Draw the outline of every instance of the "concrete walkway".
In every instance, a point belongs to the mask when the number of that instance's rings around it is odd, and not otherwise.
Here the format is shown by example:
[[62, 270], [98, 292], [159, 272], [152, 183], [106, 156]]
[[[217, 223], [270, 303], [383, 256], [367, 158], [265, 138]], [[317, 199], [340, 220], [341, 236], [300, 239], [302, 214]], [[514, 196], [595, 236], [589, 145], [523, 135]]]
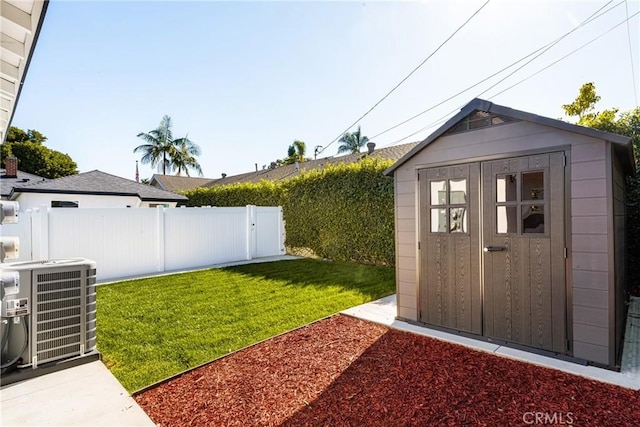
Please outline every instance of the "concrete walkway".
[[104, 365], [100, 360], [92, 362], [5, 386], [0, 389], [1, 406], [0, 419], [1, 426], [156, 426]]
[[396, 296], [393, 295], [382, 299], [348, 309], [341, 313], [385, 325], [397, 329], [411, 332], [462, 345], [478, 350], [489, 352], [502, 356], [566, 372], [572, 374], [640, 391], [640, 298], [632, 297], [627, 323], [621, 373], [591, 366], [586, 366], [491, 343], [441, 331], [396, 320]]

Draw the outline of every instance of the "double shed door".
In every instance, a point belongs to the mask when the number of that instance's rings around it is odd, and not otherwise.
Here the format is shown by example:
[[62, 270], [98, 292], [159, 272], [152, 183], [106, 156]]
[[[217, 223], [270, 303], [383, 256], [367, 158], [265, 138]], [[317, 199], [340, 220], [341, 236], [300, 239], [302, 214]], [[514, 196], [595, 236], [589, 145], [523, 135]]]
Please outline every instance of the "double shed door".
[[567, 354], [566, 327], [566, 297], [564, 251], [564, 180], [563, 153], [551, 153], [424, 170], [420, 171], [421, 239], [425, 244], [421, 249], [420, 320], [425, 323], [471, 333], [499, 340]]

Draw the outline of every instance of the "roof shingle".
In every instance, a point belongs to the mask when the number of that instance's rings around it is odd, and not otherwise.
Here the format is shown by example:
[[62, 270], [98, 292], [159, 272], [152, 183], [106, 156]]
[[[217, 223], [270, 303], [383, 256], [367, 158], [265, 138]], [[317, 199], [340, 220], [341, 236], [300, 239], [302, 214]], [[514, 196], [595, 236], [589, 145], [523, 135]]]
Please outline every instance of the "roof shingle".
[[250, 182], [255, 183], [262, 180], [277, 181], [291, 178], [300, 174], [302, 172], [322, 168], [326, 165], [343, 163], [346, 164], [352, 163], [366, 157], [371, 157], [383, 160], [391, 160], [395, 162], [411, 150], [419, 142], [413, 142], [390, 147], [383, 148], [375, 150], [372, 154], [365, 153], [356, 153], [335, 157], [331, 157], [303, 162], [298, 164], [297, 169], [295, 164], [277, 167], [273, 169], [265, 169], [254, 172], [250, 172], [214, 180], [204, 186], [208, 187]]
[[47, 180], [46, 178], [18, 170], [16, 177], [7, 177], [5, 169], [0, 169], [0, 192], [2, 198], [7, 198], [10, 196], [11, 192], [16, 185], [45, 181]]
[[21, 185], [17, 183], [11, 192], [12, 196], [16, 193], [55, 193], [78, 194], [106, 195], [127, 196], [137, 196], [143, 201], [175, 201], [177, 202], [189, 200], [185, 196], [156, 188], [151, 186], [96, 170], [92, 171], [51, 180], [28, 184]]

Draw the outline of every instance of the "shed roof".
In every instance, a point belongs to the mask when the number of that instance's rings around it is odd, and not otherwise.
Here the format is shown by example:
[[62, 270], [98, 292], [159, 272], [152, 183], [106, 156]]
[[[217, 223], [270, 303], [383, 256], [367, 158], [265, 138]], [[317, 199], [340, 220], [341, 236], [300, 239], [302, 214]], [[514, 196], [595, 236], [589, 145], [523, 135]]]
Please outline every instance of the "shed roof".
[[615, 134], [546, 117], [500, 105], [479, 98], [475, 98], [466, 105], [455, 115], [434, 132], [412, 149], [397, 162], [384, 172], [387, 175], [392, 175], [395, 170], [432, 142], [437, 139], [463, 119], [475, 111], [481, 111], [488, 112], [512, 118], [535, 123], [546, 126], [591, 137], [609, 141], [615, 144], [618, 152], [625, 166], [632, 174], [634, 170], [631, 138]]
[[188, 201], [187, 197], [157, 188], [103, 172], [96, 170], [51, 180], [15, 186], [10, 194], [13, 199], [18, 193], [53, 193], [99, 195], [114, 196], [133, 196], [138, 197], [143, 201], [164, 201], [179, 202]]

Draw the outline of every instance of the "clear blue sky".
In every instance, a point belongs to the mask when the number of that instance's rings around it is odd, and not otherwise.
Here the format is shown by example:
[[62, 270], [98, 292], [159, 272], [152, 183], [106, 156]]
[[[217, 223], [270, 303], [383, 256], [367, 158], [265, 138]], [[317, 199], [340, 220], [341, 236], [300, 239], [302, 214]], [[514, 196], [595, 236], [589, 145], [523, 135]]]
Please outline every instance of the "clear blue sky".
[[[172, 116], [175, 136], [187, 136], [203, 149], [199, 161], [206, 177], [247, 172], [286, 155], [287, 146], [295, 139], [305, 140], [309, 157], [316, 145], [326, 146], [416, 67], [481, 5], [485, 0], [401, 2], [275, 2], [51, 1], [12, 124], [23, 129], [35, 129], [48, 136], [47, 147], [70, 154], [82, 172], [97, 169], [133, 180], [137, 155], [131, 150], [143, 142], [135, 135], [155, 128], [164, 114]], [[492, 1], [396, 91], [360, 122], [363, 134], [370, 137], [434, 105], [565, 34], [604, 5], [608, 1]], [[621, 22], [640, 10], [639, 0], [612, 1], [605, 10], [621, 2], [617, 8], [576, 31], [502, 83], [480, 96], [499, 104], [554, 118], [564, 117], [561, 105], [572, 101], [583, 83], [593, 81], [601, 97], [600, 108], [632, 109], [640, 96], [640, 16], [621, 26], [543, 72], [500, 95], [493, 95], [548, 65]], [[508, 73], [504, 73], [408, 123], [374, 139], [378, 147], [392, 144], [455, 111]], [[422, 140], [438, 127], [430, 127], [402, 141], [407, 142]], [[320, 157], [335, 156], [338, 146], [335, 142]], [[141, 178], [152, 176], [152, 168], [140, 165]], [[631, 56], [635, 73], [635, 97]]]

